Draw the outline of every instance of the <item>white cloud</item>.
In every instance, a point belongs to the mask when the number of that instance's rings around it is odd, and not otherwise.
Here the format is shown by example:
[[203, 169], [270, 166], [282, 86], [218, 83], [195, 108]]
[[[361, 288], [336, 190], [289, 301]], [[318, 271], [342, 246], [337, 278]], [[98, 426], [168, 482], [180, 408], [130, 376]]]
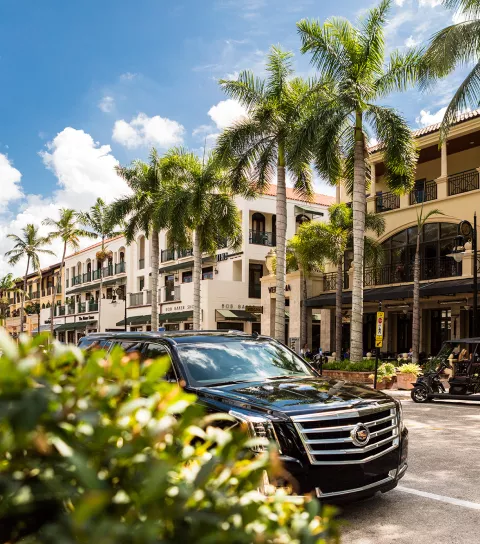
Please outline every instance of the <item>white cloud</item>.
[[107, 95], [102, 98], [98, 104], [99, 109], [105, 113], [109, 113], [113, 111], [115, 107], [115, 101], [113, 97]]
[[161, 148], [166, 148], [183, 143], [183, 135], [185, 131], [184, 127], [176, 121], [158, 116], [150, 117], [143, 113], [141, 113], [129, 122], [122, 119], [115, 122], [112, 136], [113, 140], [128, 148], [137, 148], [143, 146], [157, 146]]
[[414, 36], [410, 36], [406, 39], [405, 44], [405, 46], [410, 48], [415, 47], [420, 43], [420, 42], [413, 37]]
[[425, 126], [436, 124], [442, 121], [446, 111], [447, 107], [443, 107], [433, 114], [429, 111], [425, 110], [421, 110], [420, 115], [415, 119], [418, 124]]
[[443, 0], [419, 0], [419, 6], [422, 7], [429, 7], [433, 8], [441, 4], [442, 4]]
[[217, 128], [221, 130], [231, 125], [236, 121], [248, 115], [247, 109], [234, 99], [227, 99], [211, 107], [208, 114], [217, 126]]
[[197, 127], [192, 131], [192, 136], [194, 137], [198, 137], [203, 138], [206, 134], [210, 134], [214, 129], [212, 125], [201, 125]]
[[401, 7], [404, 5], [405, 0], [395, 0], [395, 4]]
[[127, 72], [120, 75], [120, 79], [126, 81], [130, 81], [134, 79], [138, 76], [138, 74], [129, 72]]
[[0, 214], [3, 210], [3, 206], [4, 206], [11, 201], [21, 198], [23, 194], [21, 189], [20, 182], [22, 176], [19, 170], [14, 167], [6, 155], [0, 153], [0, 181], [1, 185], [0, 198], [0, 204], [2, 208], [0, 208]]

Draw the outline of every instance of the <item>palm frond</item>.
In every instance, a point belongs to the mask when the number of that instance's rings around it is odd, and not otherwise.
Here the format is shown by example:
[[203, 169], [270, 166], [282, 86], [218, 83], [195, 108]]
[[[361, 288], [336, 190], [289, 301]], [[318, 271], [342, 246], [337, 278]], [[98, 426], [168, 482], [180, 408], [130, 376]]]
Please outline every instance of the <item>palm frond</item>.
[[250, 71], [241, 71], [236, 80], [220, 80], [219, 83], [226, 94], [230, 97], [238, 101], [248, 109], [259, 104], [264, 100], [265, 94], [264, 89], [265, 85], [264, 81], [257, 77]]
[[422, 49], [417, 49], [413, 48], [405, 52], [395, 51], [391, 53], [389, 62], [381, 76], [375, 81], [375, 86], [378, 96], [385, 96], [392, 92], [402, 92], [408, 89], [412, 85], [418, 82], [422, 75], [424, 58]]
[[265, 88], [267, 97], [272, 97], [278, 100], [282, 95], [288, 80], [293, 73], [293, 65], [292, 60], [293, 56], [292, 52], [282, 50], [279, 46], [272, 46], [268, 55], [267, 56], [267, 69], [268, 75]]
[[382, 0], [379, 5], [369, 10], [361, 25], [361, 31], [359, 37], [361, 48], [360, 58], [358, 64], [361, 73], [367, 71], [368, 73], [379, 74], [383, 71], [383, 66], [385, 45], [384, 34], [384, 27], [386, 20], [387, 13], [391, 6], [391, 0]]

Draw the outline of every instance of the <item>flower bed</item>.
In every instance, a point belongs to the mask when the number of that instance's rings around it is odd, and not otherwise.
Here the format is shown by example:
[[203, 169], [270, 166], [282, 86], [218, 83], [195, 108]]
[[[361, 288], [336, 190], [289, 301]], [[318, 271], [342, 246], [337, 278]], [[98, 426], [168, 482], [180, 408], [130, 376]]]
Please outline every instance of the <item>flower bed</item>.
[[369, 371], [365, 372], [357, 371], [327, 370], [323, 370], [323, 376], [329, 378], [349, 381], [369, 384], [374, 382], [369, 377], [372, 373]]

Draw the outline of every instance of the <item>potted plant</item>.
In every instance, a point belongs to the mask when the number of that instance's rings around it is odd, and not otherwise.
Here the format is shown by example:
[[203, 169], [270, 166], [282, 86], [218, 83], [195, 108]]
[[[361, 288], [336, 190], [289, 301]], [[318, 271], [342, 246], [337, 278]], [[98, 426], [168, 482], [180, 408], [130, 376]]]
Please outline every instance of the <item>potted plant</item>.
[[413, 382], [415, 382], [418, 375], [422, 372], [421, 368], [418, 364], [412, 363], [406, 363], [398, 368], [397, 377], [397, 383], [398, 389], [407, 389], [405, 390], [413, 389]]
[[[394, 365], [390, 363], [383, 363], [378, 367], [377, 374], [377, 382], [376, 389], [391, 389], [393, 386], [393, 380], [396, 374]], [[372, 374], [368, 377], [373, 381], [374, 379], [374, 374]]]

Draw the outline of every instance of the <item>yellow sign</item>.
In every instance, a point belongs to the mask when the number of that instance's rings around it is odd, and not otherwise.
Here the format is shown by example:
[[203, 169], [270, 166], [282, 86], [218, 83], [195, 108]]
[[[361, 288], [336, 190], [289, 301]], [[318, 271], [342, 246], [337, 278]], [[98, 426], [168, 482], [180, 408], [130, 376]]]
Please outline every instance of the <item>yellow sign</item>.
[[384, 347], [383, 346], [383, 339], [381, 337], [377, 337], [375, 343], [375, 347], [378, 348]]
[[377, 312], [376, 329], [376, 334], [375, 347], [382, 347], [383, 345], [384, 323], [384, 321], [385, 317], [384, 312]]

